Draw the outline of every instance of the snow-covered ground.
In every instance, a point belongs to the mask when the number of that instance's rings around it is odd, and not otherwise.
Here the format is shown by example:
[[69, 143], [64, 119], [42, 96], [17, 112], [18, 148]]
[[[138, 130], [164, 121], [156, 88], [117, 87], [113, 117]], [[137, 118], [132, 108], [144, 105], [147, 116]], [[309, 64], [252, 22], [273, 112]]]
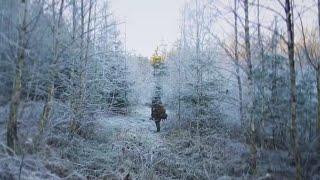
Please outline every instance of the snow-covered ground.
[[[127, 176], [133, 179], [167, 179], [248, 179], [248, 160], [249, 151], [248, 146], [240, 140], [233, 126], [224, 126], [220, 125], [205, 132], [200, 138], [196, 138], [190, 131], [175, 125], [174, 116], [168, 112], [169, 116], [168, 120], [161, 123], [161, 132], [157, 134], [155, 123], [150, 119], [150, 106], [138, 106], [125, 115], [98, 114], [94, 119], [95, 124], [92, 135], [88, 139], [80, 136], [75, 136], [71, 139], [67, 137], [68, 133], [56, 128], [56, 132], [45, 137], [45, 143], [42, 151], [26, 154], [23, 163], [20, 156], [10, 157], [0, 152], [0, 179], [13, 178], [17, 179], [20, 173], [22, 179], [109, 179], [120, 180]], [[274, 175], [283, 174], [287, 175], [292, 170], [276, 167], [287, 167], [287, 161], [281, 161], [285, 156], [277, 151], [274, 157], [270, 155], [263, 157], [266, 152], [260, 153], [261, 161], [260, 178], [271, 174], [265, 174], [269, 168], [274, 168]], [[281, 179], [292, 179], [288, 176], [280, 175]], [[25, 126], [19, 130], [24, 131], [30, 129]], [[270, 162], [265, 160], [273, 158]], [[277, 166], [272, 162], [277, 162]]]
[[[155, 124], [150, 118], [150, 107], [144, 106], [138, 106], [128, 116], [110, 116], [102, 115], [98, 118], [102, 127], [111, 138], [114, 146], [117, 151], [121, 151], [121, 161], [119, 166], [131, 166], [126, 168], [126, 172], [132, 172], [138, 165], [140, 169], [135, 173], [131, 173], [135, 179], [210, 179], [219, 177], [225, 175], [229, 169], [235, 166], [241, 171], [243, 170], [241, 156], [242, 153], [247, 152], [244, 145], [224, 137], [220, 134], [214, 134], [212, 137], [208, 136], [209, 141], [203, 139], [203, 144], [209, 144], [197, 146], [196, 139], [186, 133], [181, 129], [170, 128], [174, 121], [168, 112], [169, 120], [161, 123], [161, 132], [157, 134]], [[133, 165], [127, 162], [137, 162]], [[209, 168], [204, 170], [202, 166]], [[209, 171], [205, 176], [205, 171]]]
[[[134, 108], [130, 114], [125, 116], [123, 115], [112, 116], [110, 117], [104, 116], [100, 116], [99, 120], [101, 124], [106, 130], [110, 135], [114, 135], [118, 133], [118, 134], [128, 136], [125, 138], [132, 138], [141, 140], [150, 150], [157, 149], [165, 146], [165, 145], [161, 131], [160, 133], [156, 133], [156, 127], [154, 121], [150, 120], [151, 111], [150, 107], [144, 106], [139, 106]], [[161, 126], [162, 130], [166, 129], [165, 125], [169, 122], [161, 122]]]

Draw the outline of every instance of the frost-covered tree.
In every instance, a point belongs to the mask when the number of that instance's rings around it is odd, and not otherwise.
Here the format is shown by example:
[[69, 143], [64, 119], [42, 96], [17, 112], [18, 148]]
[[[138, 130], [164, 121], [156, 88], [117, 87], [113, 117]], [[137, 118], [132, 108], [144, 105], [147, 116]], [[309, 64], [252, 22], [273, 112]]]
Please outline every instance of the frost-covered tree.
[[168, 73], [170, 81], [166, 82], [165, 85], [173, 88], [168, 90], [172, 106], [176, 108], [177, 114], [182, 119], [191, 121], [193, 125], [195, 132], [199, 134], [199, 129], [211, 125], [210, 121], [216, 120], [220, 118], [221, 101], [223, 101], [225, 93], [224, 88], [225, 88], [222, 84], [224, 80], [216, 66], [219, 62], [218, 49], [213, 37], [209, 34], [214, 25], [214, 17], [211, 16], [210, 10], [206, 4], [210, 2], [198, 1], [193, 1], [188, 3], [183, 12], [182, 16], [184, 20], [181, 26], [181, 35], [175, 49], [174, 49], [169, 53], [167, 63], [168, 69]]

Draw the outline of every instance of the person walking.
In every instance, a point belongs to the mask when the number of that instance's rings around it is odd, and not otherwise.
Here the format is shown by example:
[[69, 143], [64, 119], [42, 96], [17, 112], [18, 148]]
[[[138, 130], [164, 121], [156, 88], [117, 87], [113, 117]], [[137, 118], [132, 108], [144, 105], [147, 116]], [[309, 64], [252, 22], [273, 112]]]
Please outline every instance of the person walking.
[[157, 132], [160, 132], [160, 124], [161, 120], [166, 120], [167, 118], [166, 110], [160, 99], [156, 99], [156, 98], [152, 101], [151, 112], [151, 119], [155, 121], [156, 126], [157, 130]]

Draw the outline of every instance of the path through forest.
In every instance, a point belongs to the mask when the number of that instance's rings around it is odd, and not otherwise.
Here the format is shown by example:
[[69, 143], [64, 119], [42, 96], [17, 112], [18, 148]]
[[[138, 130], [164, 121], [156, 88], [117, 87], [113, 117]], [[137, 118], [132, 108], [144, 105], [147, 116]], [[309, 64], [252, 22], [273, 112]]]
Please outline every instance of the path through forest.
[[165, 176], [164, 174], [161, 174], [161, 170], [155, 170], [155, 167], [164, 160], [168, 158], [168, 154], [172, 154], [169, 149], [164, 137], [166, 129], [165, 125], [170, 122], [162, 122], [161, 127], [162, 132], [158, 133], [156, 131], [156, 127], [154, 121], [150, 120], [150, 107], [144, 106], [139, 106], [131, 111], [130, 115], [113, 115], [115, 116], [104, 115], [99, 118], [101, 126], [100, 128], [104, 129], [108, 135], [113, 147], [114, 152], [118, 153], [117, 158], [115, 158], [117, 166], [124, 169], [124, 174], [121, 174], [122, 177], [128, 173], [134, 174], [134, 177], [140, 176], [140, 178], [151, 178]]
[[161, 133], [156, 133], [156, 129], [154, 121], [150, 120], [149, 121], [150, 115], [150, 107], [144, 106], [140, 106], [136, 108], [129, 115], [125, 116], [121, 115], [108, 117], [102, 117], [100, 120], [102, 125], [104, 125], [106, 129], [110, 130], [114, 135], [115, 131], [120, 132], [125, 132], [125, 133], [121, 135], [131, 136], [126, 138], [135, 138], [139, 137], [144, 142], [152, 148], [158, 149], [160, 147], [164, 146], [164, 142], [162, 138], [161, 137]]
[[[178, 131], [170, 127], [174, 120], [170, 119], [170, 112], [168, 112], [169, 118], [166, 122], [162, 122], [161, 127], [161, 132], [157, 134], [155, 123], [149, 119], [150, 115], [150, 107], [145, 106], [141, 106], [134, 109], [129, 115], [123, 116], [120, 115], [112, 116], [105, 115], [100, 117], [101, 128], [106, 130], [113, 148], [111, 155], [115, 162], [113, 172], [119, 172], [119, 168], [124, 170], [120, 176], [124, 177], [128, 172], [136, 179], [216, 179], [230, 173], [235, 174], [242, 172], [247, 168], [246, 163], [242, 162], [241, 154], [247, 154], [248, 151], [245, 145], [229, 137], [224, 133], [214, 130], [200, 141], [203, 145], [197, 146], [194, 138], [188, 138], [189, 135], [183, 134], [183, 131]], [[206, 173], [203, 173], [204, 168]]]

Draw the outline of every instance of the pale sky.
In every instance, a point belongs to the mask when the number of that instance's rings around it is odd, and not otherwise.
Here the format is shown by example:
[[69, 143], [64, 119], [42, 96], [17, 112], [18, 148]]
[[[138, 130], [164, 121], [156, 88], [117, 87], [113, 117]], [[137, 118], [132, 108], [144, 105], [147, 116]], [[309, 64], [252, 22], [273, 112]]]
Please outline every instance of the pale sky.
[[[111, 8], [118, 19], [126, 22], [127, 46], [128, 51], [134, 51], [136, 54], [145, 56], [150, 57], [154, 51], [157, 45], [163, 44], [167, 44], [168, 48], [172, 46], [173, 42], [178, 39], [179, 33], [179, 27], [180, 11], [184, 4], [185, 0], [111, 0]], [[124, 34], [124, 24], [121, 28], [121, 30]]]
[[[120, 27], [123, 36], [126, 30], [126, 40], [127, 50], [130, 52], [147, 57], [151, 56], [158, 45], [166, 44], [168, 50], [179, 37], [179, 25], [181, 17], [181, 10], [187, 0], [110, 0], [111, 4], [111, 9], [118, 20], [126, 23], [126, 29], [123, 23]], [[315, 7], [315, 0], [296, 0], [295, 3], [300, 6], [298, 12], [304, 12], [303, 18], [305, 22], [309, 22], [314, 25], [314, 17], [316, 17], [316, 10], [307, 8], [307, 12], [302, 10], [304, 6], [309, 7], [312, 3]], [[228, 26], [224, 23], [220, 22], [216, 22], [216, 30], [218, 30], [220, 36], [229, 36], [227, 32], [230, 30], [233, 34], [233, 28]], [[274, 15], [268, 10], [262, 9], [265, 13], [261, 13], [262, 21], [267, 27], [273, 19]], [[221, 5], [219, 3], [215, 4], [219, 6], [233, 5], [232, 1], [228, 0], [217, 0]], [[280, 5], [274, 0], [272, 1], [262, 1], [269, 7], [275, 8], [272, 4]], [[250, 19], [256, 18], [256, 13], [255, 11], [256, 7], [251, 7]], [[225, 18], [227, 18], [231, 21], [233, 21], [233, 16], [229, 11], [228, 15], [224, 14]], [[282, 8], [278, 12], [284, 13]], [[122, 41], [125, 41], [124, 37]]]

